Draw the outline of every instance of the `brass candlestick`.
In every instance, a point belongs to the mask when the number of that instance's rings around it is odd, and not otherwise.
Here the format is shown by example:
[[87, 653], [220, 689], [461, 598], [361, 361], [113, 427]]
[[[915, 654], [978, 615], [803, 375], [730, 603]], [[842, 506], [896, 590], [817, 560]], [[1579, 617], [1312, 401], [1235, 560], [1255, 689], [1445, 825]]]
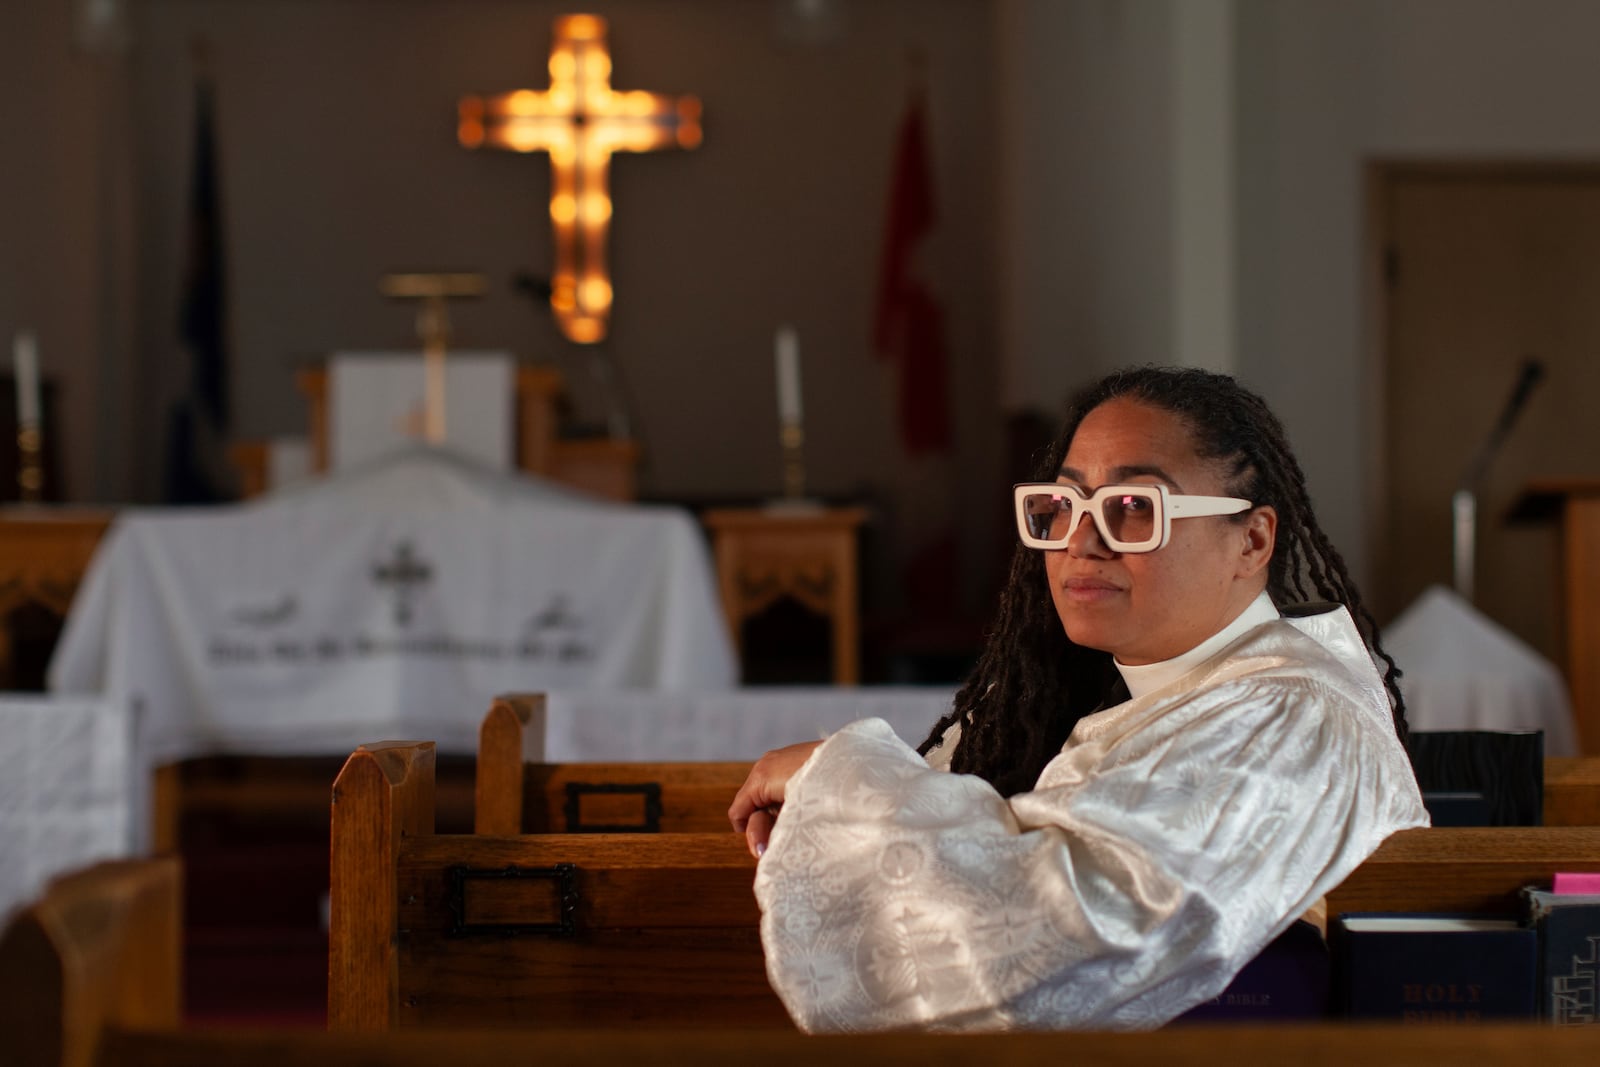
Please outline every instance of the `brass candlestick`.
[[17, 479], [21, 501], [25, 503], [38, 503], [42, 501], [44, 480], [41, 456], [42, 434], [37, 424], [29, 423], [20, 427], [17, 434], [18, 452], [18, 470]]
[[786, 420], [781, 424], [780, 439], [783, 451], [784, 485], [784, 497], [791, 501], [802, 500], [805, 495], [805, 471], [803, 455], [804, 432], [800, 420]]

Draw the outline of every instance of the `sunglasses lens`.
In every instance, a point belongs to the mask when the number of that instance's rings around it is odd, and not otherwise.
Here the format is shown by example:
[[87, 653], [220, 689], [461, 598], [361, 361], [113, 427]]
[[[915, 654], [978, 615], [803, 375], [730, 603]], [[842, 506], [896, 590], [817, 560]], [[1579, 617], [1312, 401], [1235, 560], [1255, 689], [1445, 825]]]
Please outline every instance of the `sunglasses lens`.
[[1153, 543], [1157, 537], [1159, 498], [1153, 494], [1126, 492], [1117, 492], [1101, 501], [1101, 514], [1106, 528], [1116, 540], [1132, 546]]

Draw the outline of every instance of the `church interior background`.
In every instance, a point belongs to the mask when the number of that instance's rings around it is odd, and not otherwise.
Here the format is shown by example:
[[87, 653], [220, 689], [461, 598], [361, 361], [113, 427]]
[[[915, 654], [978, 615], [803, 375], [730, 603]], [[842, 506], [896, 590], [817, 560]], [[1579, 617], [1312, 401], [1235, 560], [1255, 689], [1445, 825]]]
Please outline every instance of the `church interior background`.
[[[575, 440], [621, 429], [639, 445], [638, 499], [693, 509], [757, 505], [784, 491], [773, 337], [787, 323], [799, 338], [807, 493], [831, 504], [861, 508], [863, 681], [953, 683], [976, 650], [1012, 551], [1008, 498], [1073, 388], [1125, 363], [1189, 363], [1239, 374], [1284, 418], [1326, 527], [1385, 623], [1428, 585], [1450, 583], [1450, 493], [1499, 416], [1520, 364], [1537, 356], [1547, 373], [1509, 438], [1480, 483], [1481, 571], [1480, 609], [1553, 663], [1565, 664], [1559, 533], [1552, 523], [1507, 531], [1500, 520], [1531, 482], [1600, 476], [1600, 438], [1577, 432], [1595, 395], [1597, 325], [1578, 283], [1543, 302], [1474, 296], [1498, 347], [1457, 365], [1396, 327], [1394, 174], [1591, 186], [1600, 183], [1600, 69], [1591, 60], [1600, 9], [1578, 0], [1073, 0], [606, 0], [583, 6], [529, 0], [22, 0], [0, 12], [0, 62], [9, 103], [0, 114], [0, 339], [33, 332], [43, 381], [47, 501], [112, 506], [170, 503], [172, 413], [194, 397], [195, 367], [178, 334], [192, 240], [198, 84], [210, 80], [226, 318], [226, 424], [208, 459], [215, 474], [227, 443], [304, 436], [310, 427], [296, 375], [339, 351], [416, 349], [415, 307], [382, 297], [378, 279], [395, 271], [478, 271], [485, 295], [451, 305], [453, 347], [511, 351], [520, 365], [555, 367], [566, 385], [560, 432]], [[582, 9], [607, 19], [613, 86], [699, 98], [703, 139], [693, 150], [619, 156], [610, 167], [610, 317], [604, 341], [578, 345], [561, 332], [543, 291], [554, 274], [548, 157], [463, 150], [456, 134], [461, 97], [546, 87], [554, 21]], [[907, 262], [939, 313], [947, 429], [909, 448], [902, 375], [936, 375], [935, 364], [883, 358], [874, 339], [899, 136], [915, 105], [923, 115], [933, 215]], [[1514, 230], [1483, 255], [1501, 264], [1554, 255], [1565, 280], [1593, 278], [1600, 242], [1579, 248]], [[815, 662], [784, 660], [783, 644], [811, 623], [776, 618], [767, 661], [748, 680], [817, 679]], [[1418, 470], [1393, 454], [1417, 410], [1449, 413]]]
[[[1583, 101], [1590, 76], [1567, 42], [1595, 16], [1582, 4], [1547, 3], [1526, 19], [1495, 2], [1318, 4], [779, 0], [606, 3], [615, 86], [697, 95], [705, 107], [705, 142], [693, 152], [620, 157], [611, 168], [614, 315], [603, 345], [572, 345], [516, 279], [550, 277], [546, 157], [463, 151], [454, 134], [460, 96], [546, 86], [552, 22], [568, 8], [550, 3], [373, 4], [30, 0], [7, 12], [6, 66], [19, 106], [8, 109], [0, 205], [10, 236], [0, 329], [35, 331], [53, 412], [51, 493], [73, 502], [161, 502], [169, 416], [192, 378], [175, 333], [183, 292], [200, 45], [212, 80], [229, 321], [229, 439], [262, 440], [307, 432], [295, 371], [340, 350], [415, 347], [411, 310], [378, 296], [377, 278], [403, 268], [483, 272], [489, 295], [453, 309], [456, 346], [503, 349], [564, 373], [571, 402], [568, 432], [593, 431], [621, 412], [641, 446], [640, 496], [689, 503], [760, 500], [781, 490], [771, 353], [774, 328], [793, 322], [803, 345], [808, 489], [822, 498], [873, 502], [882, 521], [867, 526], [867, 615], [890, 620], [906, 610], [901, 547], [916, 540], [914, 508], [959, 515], [954, 614], [983, 614], [1009, 551], [1001, 489], [1023, 475], [1014, 454], [1032, 415], [1050, 423], [1071, 387], [1126, 362], [1194, 362], [1244, 374], [1286, 418], [1334, 537], [1386, 618], [1410, 598], [1384, 582], [1384, 344], [1368, 272], [1370, 210], [1361, 168], [1376, 160], [1581, 160], [1591, 142]], [[937, 218], [916, 259], [943, 311], [951, 443], [930, 465], [897, 440], [895, 367], [874, 355], [872, 329], [896, 132], [921, 89]], [[1462, 426], [1489, 429], [1504, 392], [1459, 386]], [[1527, 477], [1582, 474], [1585, 461], [1569, 454], [1510, 467], [1506, 494]], [[1491, 94], [1479, 71], [1503, 71]], [[1459, 468], [1479, 435], [1463, 435]], [[1553, 637], [1527, 633], [1549, 655]]]

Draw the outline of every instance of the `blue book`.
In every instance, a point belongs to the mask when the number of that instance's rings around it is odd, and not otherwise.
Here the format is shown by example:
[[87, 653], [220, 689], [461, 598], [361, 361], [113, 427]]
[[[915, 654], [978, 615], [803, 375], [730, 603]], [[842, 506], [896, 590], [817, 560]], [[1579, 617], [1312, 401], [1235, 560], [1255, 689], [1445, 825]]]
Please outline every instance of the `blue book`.
[[1600, 974], [1600, 895], [1578, 894], [1558, 894], [1526, 887], [1523, 892], [1527, 923], [1537, 934], [1539, 947], [1538, 1004], [1541, 1017], [1557, 1026], [1592, 1025], [1597, 1022], [1597, 978]]
[[1510, 918], [1382, 913], [1353, 913], [1340, 916], [1334, 927], [1336, 985], [1344, 1014], [1350, 1018], [1420, 1024], [1446, 1024], [1536, 1018], [1537, 944], [1535, 932]]

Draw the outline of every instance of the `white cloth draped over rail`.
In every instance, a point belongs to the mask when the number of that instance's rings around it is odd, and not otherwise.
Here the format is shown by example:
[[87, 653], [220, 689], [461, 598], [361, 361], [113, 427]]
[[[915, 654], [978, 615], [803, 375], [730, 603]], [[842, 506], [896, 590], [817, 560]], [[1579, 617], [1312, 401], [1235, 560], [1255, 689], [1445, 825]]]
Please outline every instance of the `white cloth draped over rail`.
[[15, 695], [0, 699], [0, 753], [4, 753], [5, 769], [0, 774], [0, 927], [11, 910], [32, 901], [53, 877], [95, 862], [129, 855], [134, 843], [132, 814], [138, 786], [134, 764], [132, 718], [126, 708], [100, 701]]
[[859, 722], [827, 739], [793, 778], [756, 880], [769, 977], [802, 1029], [813, 1031], [928, 1027], [942, 1029], [1146, 1028], [1159, 1025], [1221, 992], [1241, 967], [1372, 852], [1390, 832], [1428, 823], [1407, 757], [1396, 738], [1382, 684], [1346, 611], [1264, 623], [1174, 683], [1084, 719], [1031, 791], [1006, 800], [980, 778], [934, 769], [880, 721]]
[[112, 526], [73, 605], [49, 675], [53, 691], [103, 694], [143, 708], [139, 752], [151, 763], [217, 752], [296, 754], [343, 752], [360, 743], [395, 737], [473, 736], [493, 696], [506, 691], [639, 689], [704, 692], [729, 688], [737, 669], [702, 534], [688, 513], [672, 508], [619, 505], [590, 499], [529, 478], [494, 475], [442, 451], [418, 448], [341, 475], [233, 508], [129, 511]]
[[1399, 684], [1406, 701], [1408, 722], [1415, 731], [1543, 731], [1546, 756], [1569, 757], [1581, 754], [1564, 678], [1556, 667], [1449, 588], [1430, 585], [1383, 633], [1383, 644], [1403, 672]]
[[862, 718], [880, 718], [915, 744], [921, 742], [952, 707], [955, 689], [937, 687], [765, 687], [715, 693], [557, 692], [548, 695], [545, 758], [552, 762], [617, 761], [753, 761], [768, 750], [803, 741], [815, 741]]

